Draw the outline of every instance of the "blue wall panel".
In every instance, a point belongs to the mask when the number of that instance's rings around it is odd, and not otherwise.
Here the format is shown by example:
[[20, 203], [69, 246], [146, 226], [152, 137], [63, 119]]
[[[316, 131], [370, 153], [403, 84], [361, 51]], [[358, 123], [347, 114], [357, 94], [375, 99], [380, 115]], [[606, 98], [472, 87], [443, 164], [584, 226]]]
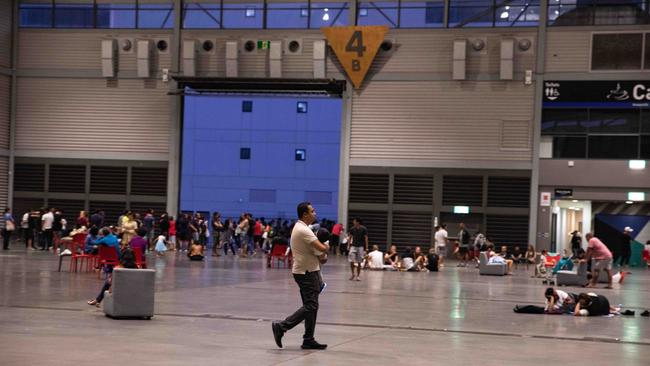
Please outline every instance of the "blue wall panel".
[[[305, 200], [308, 192], [317, 192], [314, 196], [319, 198], [331, 196], [331, 202], [315, 204], [319, 218], [337, 219], [341, 107], [341, 99], [309, 96], [244, 96], [190, 95], [185, 97], [184, 104], [180, 206], [182, 211], [220, 211], [224, 217], [236, 217], [246, 210], [256, 216], [294, 218], [297, 203]], [[251, 149], [251, 160], [240, 160], [240, 150], [243, 146]], [[297, 101], [308, 101], [308, 113], [297, 113]], [[306, 149], [306, 161], [295, 161], [295, 149]], [[253, 101], [253, 112], [242, 112], [242, 101]], [[258, 200], [251, 200], [251, 189]]]

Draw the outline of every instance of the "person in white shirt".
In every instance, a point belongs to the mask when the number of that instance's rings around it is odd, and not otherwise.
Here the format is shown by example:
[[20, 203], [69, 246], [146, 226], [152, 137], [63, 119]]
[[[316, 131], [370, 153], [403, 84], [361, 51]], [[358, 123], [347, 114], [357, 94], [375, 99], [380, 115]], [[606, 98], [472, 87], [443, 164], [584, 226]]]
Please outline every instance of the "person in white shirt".
[[371, 251], [368, 255], [366, 260], [368, 265], [368, 268], [372, 270], [383, 270], [385, 266], [384, 265], [384, 258], [383, 254], [380, 250], [379, 252], [379, 248], [377, 245], [373, 245], [373, 251]]
[[564, 291], [555, 289], [548, 287], [545, 292], [545, 312], [550, 313], [570, 313], [574, 310], [576, 303], [574, 296]]
[[446, 229], [446, 224], [441, 224], [438, 228], [434, 236], [435, 240], [437, 253], [439, 257], [439, 267], [444, 266], [444, 259], [447, 255], [448, 233]]
[[53, 213], [54, 209], [50, 209], [42, 216], [41, 221], [41, 227], [45, 240], [44, 247], [40, 250], [48, 250], [53, 244], [53, 232], [52, 228], [54, 220], [54, 215]]

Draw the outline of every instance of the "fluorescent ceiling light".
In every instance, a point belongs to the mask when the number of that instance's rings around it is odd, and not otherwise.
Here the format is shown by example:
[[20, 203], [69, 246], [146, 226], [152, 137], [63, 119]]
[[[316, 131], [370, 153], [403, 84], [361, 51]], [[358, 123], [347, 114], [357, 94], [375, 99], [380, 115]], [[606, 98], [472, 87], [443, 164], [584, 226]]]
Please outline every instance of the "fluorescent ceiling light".
[[470, 210], [469, 206], [454, 206], [453, 211], [453, 213], [458, 214], [469, 214], [469, 210]]
[[644, 160], [629, 160], [629, 168], [633, 170], [641, 170], [645, 169], [646, 165], [646, 161]]
[[631, 201], [645, 201], [645, 192], [628, 192], [628, 200]]

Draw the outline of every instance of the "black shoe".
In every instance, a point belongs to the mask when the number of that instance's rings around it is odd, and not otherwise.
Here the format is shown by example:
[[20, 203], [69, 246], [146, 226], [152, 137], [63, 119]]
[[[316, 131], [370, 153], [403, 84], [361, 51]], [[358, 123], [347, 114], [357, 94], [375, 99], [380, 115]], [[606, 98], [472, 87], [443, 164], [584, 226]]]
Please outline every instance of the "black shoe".
[[650, 311], [646, 310], [640, 314], [642, 315], [640, 316], [649, 317], [650, 317]]
[[308, 349], [323, 350], [327, 348], [327, 344], [321, 344], [315, 341], [316, 340], [311, 340], [309, 341], [305, 340], [301, 346], [302, 349]]
[[274, 339], [276, 344], [279, 348], [283, 348], [283, 346], [281, 340], [283, 336], [284, 332], [281, 328], [279, 322], [273, 321], [272, 324], [272, 328]]
[[626, 310], [620, 314], [623, 314], [621, 315], [630, 316], [634, 316], [635, 314], [635, 312], [631, 310]]

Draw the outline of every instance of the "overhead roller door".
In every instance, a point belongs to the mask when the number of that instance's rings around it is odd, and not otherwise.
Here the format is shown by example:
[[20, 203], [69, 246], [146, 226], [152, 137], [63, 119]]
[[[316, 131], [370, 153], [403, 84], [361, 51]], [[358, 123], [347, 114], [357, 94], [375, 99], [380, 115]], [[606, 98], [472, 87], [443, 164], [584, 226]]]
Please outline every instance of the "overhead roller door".
[[33, 192], [43, 192], [45, 189], [45, 164], [14, 164], [14, 191]]
[[409, 247], [420, 246], [426, 249], [431, 245], [432, 231], [432, 213], [400, 212], [393, 212], [392, 240], [391, 244], [395, 244], [401, 249], [405, 247]]
[[488, 207], [512, 207], [527, 208], [529, 207], [530, 193], [530, 177], [496, 177], [490, 176], [488, 179]]
[[[0, 157], [0, 207], [7, 207], [8, 189], [8, 167], [9, 163], [7, 157]], [[15, 211], [13, 215], [16, 215]]]
[[75, 223], [80, 211], [85, 209], [85, 201], [81, 200], [52, 199], [48, 200], [48, 206], [56, 208], [62, 211], [64, 217], [67, 221], [68, 225], [67, 228], [70, 229], [75, 227]]
[[393, 202], [397, 204], [407, 204], [432, 205], [433, 197], [433, 176], [401, 175], [395, 175], [394, 182], [394, 193]]
[[487, 236], [494, 242], [498, 249], [499, 246], [504, 245], [511, 247], [517, 245], [523, 250], [527, 245], [528, 241], [528, 216], [489, 215], [487, 215], [486, 220], [487, 229], [486, 230]]
[[140, 213], [142, 218], [147, 211], [147, 210], [152, 209], [154, 210], [154, 214], [157, 218], [162, 213], [166, 211], [166, 202], [145, 203], [147, 202], [130, 202], [130, 210], [136, 213]]
[[125, 202], [98, 201], [90, 201], [90, 211], [92, 212], [98, 209], [104, 210], [105, 214], [105, 225], [116, 225], [119, 217], [126, 208]]
[[361, 174], [350, 174], [350, 182], [349, 201], [352, 203], [388, 203], [389, 179], [389, 175]]
[[82, 165], [50, 165], [49, 174], [49, 192], [81, 193], [85, 193], [86, 166]]
[[387, 234], [388, 216], [387, 212], [375, 211], [349, 210], [349, 222], [347, 227], [349, 233], [349, 228], [352, 228], [352, 220], [357, 216], [368, 230], [369, 244], [370, 246], [377, 245], [381, 248], [386, 248]]
[[91, 174], [90, 193], [103, 194], [126, 194], [127, 182], [127, 167], [91, 166]]
[[465, 206], [482, 206], [483, 202], [483, 176], [443, 176], [443, 205], [448, 206], [462, 205]]
[[166, 196], [167, 192], [167, 168], [156, 168], [132, 167], [131, 188], [131, 195], [138, 195], [161, 196]]

